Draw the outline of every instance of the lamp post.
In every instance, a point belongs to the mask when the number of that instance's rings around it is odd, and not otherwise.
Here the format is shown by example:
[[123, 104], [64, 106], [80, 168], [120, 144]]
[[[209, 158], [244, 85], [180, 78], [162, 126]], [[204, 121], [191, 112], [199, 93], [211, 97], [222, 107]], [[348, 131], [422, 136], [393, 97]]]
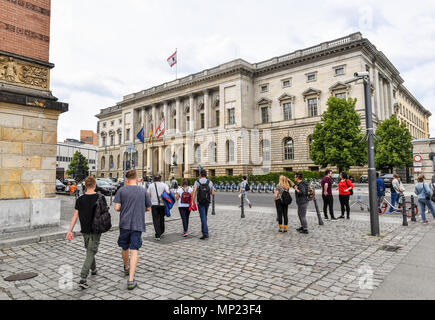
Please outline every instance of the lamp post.
[[369, 72], [358, 72], [354, 74], [355, 78], [348, 81], [346, 81], [346, 85], [359, 80], [363, 80], [364, 88], [365, 104], [366, 126], [366, 136], [368, 152], [368, 166], [369, 194], [370, 212], [371, 234], [373, 236], [380, 236], [379, 220], [379, 216], [377, 212], [377, 187], [376, 178], [375, 155], [374, 139], [375, 135], [372, 116], [373, 116], [371, 100], [371, 84]]

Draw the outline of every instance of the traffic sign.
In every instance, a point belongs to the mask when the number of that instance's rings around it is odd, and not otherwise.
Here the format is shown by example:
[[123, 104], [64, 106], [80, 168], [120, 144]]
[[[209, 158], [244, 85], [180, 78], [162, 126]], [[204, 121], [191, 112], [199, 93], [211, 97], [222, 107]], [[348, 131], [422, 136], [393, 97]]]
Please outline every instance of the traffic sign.
[[414, 172], [417, 173], [421, 173], [422, 172], [422, 168], [420, 167], [416, 167], [418, 168], [414, 168]]
[[414, 158], [414, 162], [419, 163], [421, 163], [423, 159], [424, 158], [420, 155], [415, 155]]

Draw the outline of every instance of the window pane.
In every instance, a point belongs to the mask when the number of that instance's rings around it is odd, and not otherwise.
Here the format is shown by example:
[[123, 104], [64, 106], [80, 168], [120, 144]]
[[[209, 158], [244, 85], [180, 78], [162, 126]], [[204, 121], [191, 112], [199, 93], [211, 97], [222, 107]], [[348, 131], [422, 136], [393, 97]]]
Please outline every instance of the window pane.
[[268, 109], [267, 107], [263, 107], [261, 110], [262, 114], [262, 123], [267, 123], [269, 122], [268, 115]]
[[284, 143], [284, 159], [287, 160], [293, 160], [294, 158], [294, 147], [293, 140], [291, 139], [286, 139]]
[[291, 103], [286, 103], [283, 105], [284, 113], [284, 120], [290, 120], [292, 119], [291, 108]]
[[308, 99], [308, 103], [309, 115], [311, 117], [317, 116], [318, 115], [317, 104], [317, 99]]

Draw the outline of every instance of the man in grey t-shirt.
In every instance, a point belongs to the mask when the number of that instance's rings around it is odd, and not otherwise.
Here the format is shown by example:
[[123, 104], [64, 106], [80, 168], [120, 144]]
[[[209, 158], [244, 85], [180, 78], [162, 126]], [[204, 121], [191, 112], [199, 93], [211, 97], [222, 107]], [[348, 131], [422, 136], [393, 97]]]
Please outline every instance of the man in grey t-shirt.
[[[200, 177], [194, 184], [194, 190], [192, 196], [193, 200], [197, 196], [198, 209], [200, 216], [203, 236], [199, 239], [204, 240], [209, 238], [209, 234], [207, 222], [207, 216], [210, 203], [211, 196], [215, 195], [213, 183], [207, 179], [207, 174], [206, 170], [201, 170]], [[206, 185], [208, 181], [208, 186]]]
[[132, 290], [138, 286], [134, 279], [134, 275], [136, 270], [138, 259], [138, 251], [142, 245], [142, 232], [145, 232], [145, 211], [150, 211], [151, 207], [151, 201], [145, 189], [137, 185], [137, 174], [134, 169], [126, 173], [127, 184], [118, 191], [115, 196], [115, 211], [120, 212], [120, 220], [119, 224], [120, 234], [118, 241], [118, 245], [122, 248], [122, 256], [124, 263], [124, 274], [130, 276], [127, 284], [128, 290]]

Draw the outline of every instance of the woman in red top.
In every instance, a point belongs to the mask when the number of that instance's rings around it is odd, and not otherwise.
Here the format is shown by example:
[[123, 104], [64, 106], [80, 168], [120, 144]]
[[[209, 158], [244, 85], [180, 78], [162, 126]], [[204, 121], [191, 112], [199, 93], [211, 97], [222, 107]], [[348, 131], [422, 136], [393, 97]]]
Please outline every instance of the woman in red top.
[[342, 214], [339, 218], [339, 219], [343, 219], [345, 218], [344, 214], [346, 208], [347, 216], [348, 221], [350, 218], [350, 207], [349, 203], [351, 192], [350, 192], [353, 188], [354, 190], [354, 185], [352, 183], [348, 178], [347, 174], [343, 172], [343, 173], [340, 174], [341, 181], [340, 181], [338, 186], [339, 194], [339, 198], [341, 206], [341, 210]]

